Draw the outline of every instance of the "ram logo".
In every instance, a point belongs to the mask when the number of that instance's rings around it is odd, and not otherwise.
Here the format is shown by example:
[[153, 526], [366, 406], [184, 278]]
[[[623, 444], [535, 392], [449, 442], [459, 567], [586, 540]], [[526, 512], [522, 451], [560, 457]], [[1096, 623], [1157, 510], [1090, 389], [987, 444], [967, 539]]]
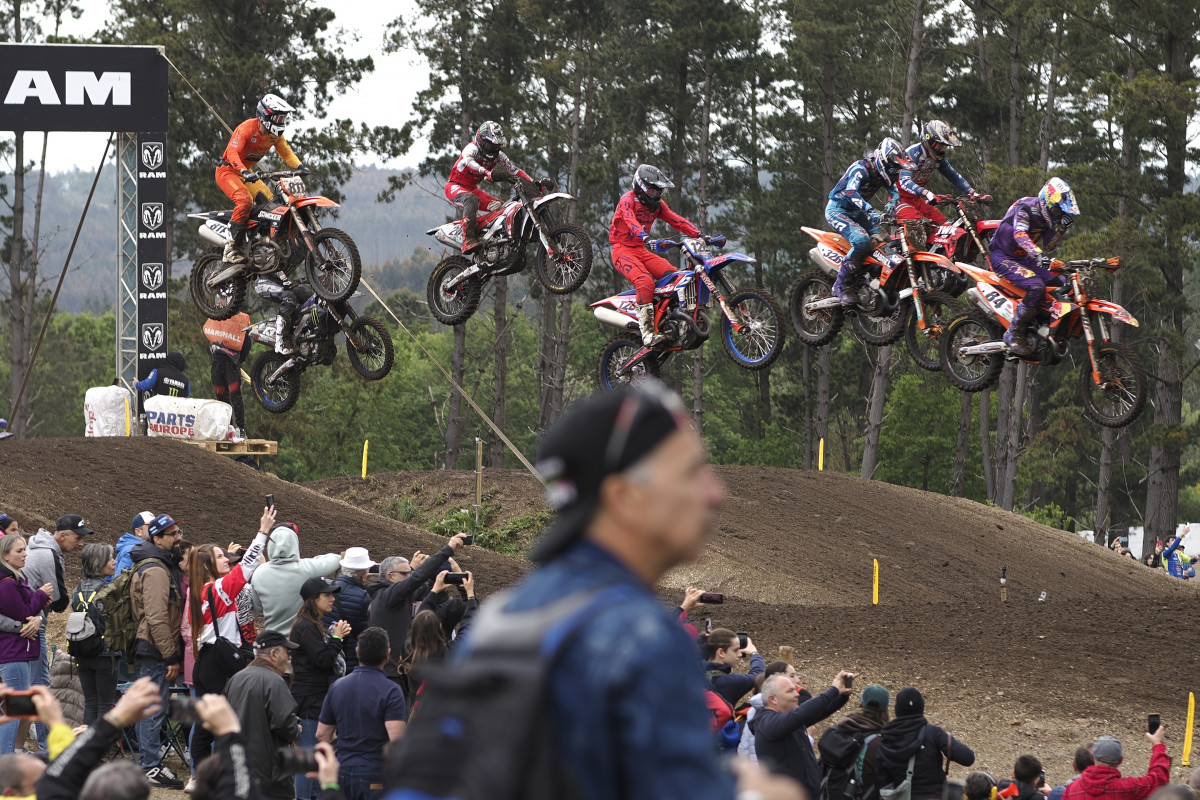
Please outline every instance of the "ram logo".
[[147, 263], [142, 265], [141, 277], [144, 288], [148, 291], [156, 291], [162, 286], [164, 277], [164, 268], [162, 263]]
[[146, 323], [142, 325], [142, 343], [144, 348], [152, 351], [160, 349], [164, 343], [164, 323]]
[[141, 145], [141, 161], [144, 167], [148, 170], [156, 170], [164, 163], [164, 146], [162, 142], [143, 142]]
[[163, 203], [143, 203], [141, 207], [141, 221], [143, 226], [151, 230], [159, 228], [163, 223]]

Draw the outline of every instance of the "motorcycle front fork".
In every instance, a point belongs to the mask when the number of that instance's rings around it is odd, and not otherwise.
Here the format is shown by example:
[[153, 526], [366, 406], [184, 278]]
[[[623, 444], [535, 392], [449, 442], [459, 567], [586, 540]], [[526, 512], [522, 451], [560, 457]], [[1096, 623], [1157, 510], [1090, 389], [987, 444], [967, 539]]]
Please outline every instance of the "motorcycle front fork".
[[1098, 316], [1095, 322], [1099, 330], [1097, 335], [1093, 332], [1092, 325], [1089, 315], [1081, 311], [1081, 320], [1092, 369], [1093, 382], [1097, 385], [1101, 385], [1102, 381], [1101, 371], [1097, 351], [1097, 342], [1104, 343], [1109, 342], [1109, 332], [1103, 318]]
[[[313, 238], [313, 234], [320, 230], [320, 226], [315, 217], [315, 214], [301, 214], [297, 207], [292, 206], [289, 210], [293, 220], [297, 226], [301, 233], [301, 237], [309, 251], [315, 254], [315, 243]], [[304, 216], [308, 216], [308, 225], [305, 221]]]
[[923, 303], [921, 296], [925, 284], [919, 281], [915, 262], [906, 236], [902, 227], [900, 236], [903, 255], [905, 259], [907, 272], [912, 290], [912, 297], [917, 320], [917, 329], [925, 332], [926, 328]]

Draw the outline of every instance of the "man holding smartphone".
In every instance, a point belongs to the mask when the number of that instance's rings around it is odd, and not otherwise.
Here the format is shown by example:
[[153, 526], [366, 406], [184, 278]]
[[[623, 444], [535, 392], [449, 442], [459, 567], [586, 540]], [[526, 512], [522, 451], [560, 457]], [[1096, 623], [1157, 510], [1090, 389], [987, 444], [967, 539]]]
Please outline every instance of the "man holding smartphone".
[[1092, 748], [1094, 764], [1086, 768], [1079, 778], [1068, 785], [1062, 796], [1063, 800], [1145, 800], [1158, 788], [1170, 782], [1171, 757], [1166, 752], [1164, 727], [1157, 723], [1155, 733], [1145, 733], [1146, 739], [1152, 743], [1152, 753], [1147, 774], [1140, 777], [1123, 777], [1118, 769], [1123, 760], [1122, 742], [1108, 734], [1097, 739]]

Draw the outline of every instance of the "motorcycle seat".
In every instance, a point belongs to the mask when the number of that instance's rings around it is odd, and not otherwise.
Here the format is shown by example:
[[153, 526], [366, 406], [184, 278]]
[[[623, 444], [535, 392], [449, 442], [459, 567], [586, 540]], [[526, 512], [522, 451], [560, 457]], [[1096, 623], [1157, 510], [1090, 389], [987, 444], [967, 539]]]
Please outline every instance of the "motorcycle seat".
[[670, 284], [678, 273], [678, 271], [673, 271], [666, 274], [656, 282], [656, 288], [662, 288]]

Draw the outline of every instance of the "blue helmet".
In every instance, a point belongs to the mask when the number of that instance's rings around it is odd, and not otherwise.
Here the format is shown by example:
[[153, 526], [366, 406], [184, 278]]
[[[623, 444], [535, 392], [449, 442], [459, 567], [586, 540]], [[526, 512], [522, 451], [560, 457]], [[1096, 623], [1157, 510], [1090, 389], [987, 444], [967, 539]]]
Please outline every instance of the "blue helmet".
[[1079, 213], [1079, 207], [1073, 192], [1067, 183], [1059, 177], [1053, 177], [1039, 191], [1038, 198], [1039, 208], [1043, 216], [1054, 223], [1069, 226], [1073, 220]]
[[870, 155], [869, 159], [872, 166], [885, 180], [890, 187], [897, 180], [902, 169], [913, 169], [915, 165], [899, 142], [890, 137], [886, 137]]

